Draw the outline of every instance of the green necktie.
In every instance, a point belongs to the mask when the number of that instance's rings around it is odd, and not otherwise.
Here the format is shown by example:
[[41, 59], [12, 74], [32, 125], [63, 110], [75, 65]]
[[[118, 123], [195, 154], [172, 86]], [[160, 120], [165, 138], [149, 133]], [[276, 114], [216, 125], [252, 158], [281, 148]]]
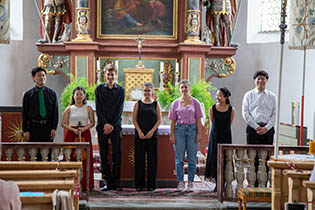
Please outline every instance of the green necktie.
[[42, 89], [39, 89], [39, 98], [40, 110], [40, 114], [43, 118], [44, 117], [46, 116], [46, 112], [45, 103], [44, 97]]

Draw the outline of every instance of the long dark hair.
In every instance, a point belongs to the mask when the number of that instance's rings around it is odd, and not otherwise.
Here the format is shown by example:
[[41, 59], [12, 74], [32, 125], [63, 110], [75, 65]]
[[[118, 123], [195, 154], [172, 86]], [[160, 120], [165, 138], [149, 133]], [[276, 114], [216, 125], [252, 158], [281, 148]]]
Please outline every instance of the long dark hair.
[[[75, 102], [74, 96], [76, 91], [78, 90], [82, 90], [84, 94], [85, 95], [86, 95], [85, 92], [84, 88], [83, 88], [79, 86], [80, 87], [76, 87], [73, 91], [71, 103], [72, 106], [73, 104], [74, 106]], [[83, 104], [86, 104], [86, 99], [84, 99], [83, 102]]]
[[224, 88], [220, 88], [219, 91], [221, 91], [223, 94], [225, 98], [226, 96], [226, 101], [225, 101], [228, 106], [230, 103], [229, 96], [231, 96], [231, 94], [229, 90], [225, 87]]

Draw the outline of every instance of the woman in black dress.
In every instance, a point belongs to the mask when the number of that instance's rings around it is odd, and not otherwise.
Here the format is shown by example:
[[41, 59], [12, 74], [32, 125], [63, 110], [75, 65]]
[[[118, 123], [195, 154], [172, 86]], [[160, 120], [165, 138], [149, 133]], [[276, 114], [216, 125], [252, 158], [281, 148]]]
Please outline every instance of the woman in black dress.
[[133, 116], [133, 121], [135, 128], [135, 169], [135, 187], [137, 191], [142, 191], [145, 186], [145, 155], [147, 152], [147, 190], [151, 191], [155, 190], [156, 186], [157, 173], [158, 153], [158, 144], [157, 140], [158, 132], [158, 127], [161, 121], [161, 115], [160, 106], [158, 102], [153, 99], [153, 83], [144, 83], [143, 90], [144, 98], [136, 103], [134, 107]]
[[[231, 96], [230, 91], [225, 87], [219, 89], [216, 93], [216, 103], [211, 107], [209, 111], [210, 119], [212, 125], [211, 128], [208, 150], [206, 166], [205, 178], [209, 178], [212, 177], [216, 182], [217, 178], [217, 144], [223, 144], [232, 143], [231, 130], [231, 126], [234, 116], [234, 108], [230, 104], [229, 96]], [[216, 188], [213, 190], [216, 191]]]

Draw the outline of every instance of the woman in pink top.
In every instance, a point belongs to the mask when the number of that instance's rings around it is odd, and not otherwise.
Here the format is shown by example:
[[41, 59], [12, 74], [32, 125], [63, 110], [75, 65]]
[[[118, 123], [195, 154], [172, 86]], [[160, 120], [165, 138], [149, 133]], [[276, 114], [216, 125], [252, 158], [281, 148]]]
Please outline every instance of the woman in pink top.
[[170, 140], [173, 145], [174, 143], [175, 157], [175, 162], [178, 185], [177, 188], [178, 191], [183, 191], [185, 188], [185, 184], [183, 179], [184, 175], [184, 167], [185, 151], [187, 151], [188, 163], [188, 183], [187, 190], [190, 191], [193, 189], [193, 183], [196, 170], [196, 164], [197, 160], [196, 156], [198, 148], [198, 142], [202, 139], [201, 130], [201, 122], [202, 112], [201, 108], [200, 103], [197, 99], [193, 98], [190, 94], [190, 84], [188, 80], [183, 80], [179, 83], [180, 87], [181, 97], [173, 102], [168, 116], [171, 121], [171, 129]]

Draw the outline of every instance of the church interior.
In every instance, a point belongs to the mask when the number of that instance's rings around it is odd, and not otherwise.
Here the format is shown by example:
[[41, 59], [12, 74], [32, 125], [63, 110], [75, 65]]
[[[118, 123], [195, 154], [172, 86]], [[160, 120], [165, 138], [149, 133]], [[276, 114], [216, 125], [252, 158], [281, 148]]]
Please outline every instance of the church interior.
[[[311, 23], [303, 24], [304, 30], [309, 27], [309, 46], [297, 49], [291, 46], [291, 26], [289, 20], [295, 14], [292, 3], [287, 5], [286, 12], [291, 14], [281, 23], [281, 12], [287, 0], [280, 1], [276, 11], [273, 0], [264, 2], [257, 0], [56, 0], [13, 1], [0, 0], [0, 51], [1, 69], [4, 79], [0, 84], [0, 180], [15, 181], [19, 187], [22, 209], [51, 209], [52, 197], [56, 189], [70, 192], [71, 209], [247, 209], [269, 209], [276, 210], [313, 208], [315, 200], [315, 182], [311, 181], [314, 162], [315, 146], [311, 148], [315, 134], [315, 99], [313, 95], [312, 80], [315, 76], [312, 71], [315, 60], [311, 44], [314, 40], [314, 14], [309, 13]], [[125, 88], [125, 98], [122, 116], [122, 140], [121, 179], [122, 191], [100, 191], [101, 167], [96, 127], [91, 128], [92, 151], [87, 143], [64, 142], [66, 131], [60, 123], [65, 109], [69, 104], [73, 88], [80, 85], [86, 88], [88, 104], [92, 106], [95, 113], [94, 90], [97, 85], [106, 82], [104, 69], [107, 64], [115, 65], [118, 70], [117, 83]], [[197, 154], [196, 189], [192, 192], [177, 192], [174, 148], [170, 142], [170, 121], [168, 116], [171, 103], [170, 98], [178, 93], [171, 92], [166, 100], [161, 93], [170, 93], [183, 79], [206, 88], [209, 98], [203, 103], [202, 135]], [[141, 87], [145, 81], [154, 84], [155, 98], [161, 105], [162, 117], [158, 132], [158, 154], [157, 189], [153, 192], [144, 191], [138, 192], [133, 188], [134, 174], [134, 147], [135, 129], [132, 118], [134, 104], [143, 96]], [[22, 100], [24, 92], [35, 86], [30, 72], [36, 66], [44, 68], [47, 73], [46, 86], [56, 91], [59, 107], [59, 121], [54, 143], [28, 143], [23, 136], [22, 123]], [[274, 145], [249, 145], [246, 141], [246, 123], [242, 115], [242, 106], [244, 94], [255, 87], [253, 76], [258, 69], [269, 73], [267, 89], [277, 96], [277, 119], [275, 127]], [[216, 90], [225, 87], [231, 91], [230, 101], [235, 113], [231, 126], [232, 144], [218, 144], [217, 165], [217, 184], [204, 177], [211, 125], [209, 121], [209, 109], [216, 101]], [[285, 32], [278, 28], [270, 31], [262, 31], [263, 11], [274, 10], [280, 23], [288, 25]], [[82, 191], [79, 176], [90, 170], [88, 166], [81, 164], [83, 156], [88, 165], [93, 164], [94, 189]], [[50, 10], [45, 14], [45, 8], [50, 1], [61, 5], [62, 12], [51, 16]], [[38, 149], [45, 158], [51, 153], [52, 161], [33, 161]], [[308, 11], [314, 11], [315, 5], [311, 0]], [[220, 7], [230, 9], [223, 12], [213, 11]], [[301, 204], [294, 209], [294, 200]], [[188, 170], [185, 162], [185, 180]], [[8, 32], [3, 31], [9, 22]], [[74, 150], [77, 160], [72, 160]], [[214, 17], [222, 17], [218, 22]], [[89, 175], [85, 181], [89, 184]], [[262, 7], [269, 2], [269, 7]], [[4, 20], [6, 14], [9, 21]], [[92, 159], [86, 154], [92, 154]]]

